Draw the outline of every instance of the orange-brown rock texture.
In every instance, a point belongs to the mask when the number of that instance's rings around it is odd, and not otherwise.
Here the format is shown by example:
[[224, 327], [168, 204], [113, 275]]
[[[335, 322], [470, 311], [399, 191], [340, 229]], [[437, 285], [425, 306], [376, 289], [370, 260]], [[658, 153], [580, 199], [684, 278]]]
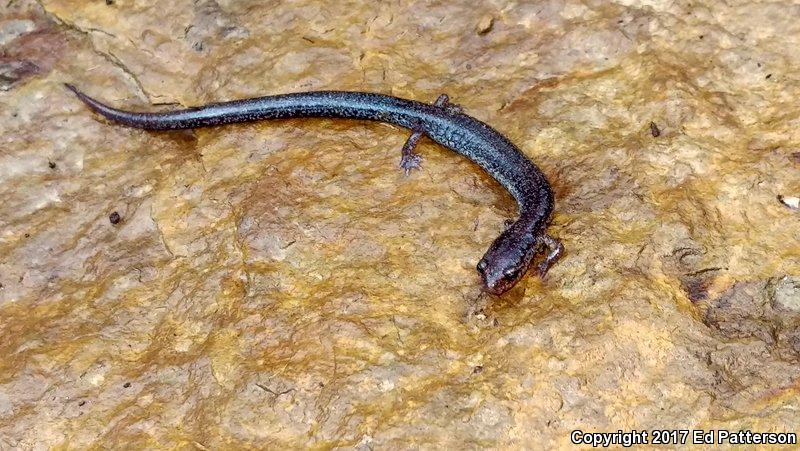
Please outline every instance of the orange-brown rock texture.
[[[571, 430], [717, 429], [797, 432], [800, 420], [800, 5], [786, 1], [726, 1], [688, 2], [619, 0], [341, 2], [315, 1], [10, 0], [0, 10], [0, 449], [157, 449], [570, 447]], [[428, 102], [445, 92], [469, 113], [502, 131], [541, 167], [554, 186], [557, 204], [550, 232], [562, 240], [567, 253], [542, 282], [531, 273], [501, 298], [483, 294], [474, 266], [516, 208], [510, 196], [474, 163], [423, 139], [423, 167], [406, 178], [398, 167], [399, 151], [409, 132], [384, 124], [322, 119], [274, 121], [182, 132], [148, 132], [115, 126], [94, 115], [61, 85], [66, 81], [118, 107], [162, 109], [278, 93], [327, 89], [373, 91]]]

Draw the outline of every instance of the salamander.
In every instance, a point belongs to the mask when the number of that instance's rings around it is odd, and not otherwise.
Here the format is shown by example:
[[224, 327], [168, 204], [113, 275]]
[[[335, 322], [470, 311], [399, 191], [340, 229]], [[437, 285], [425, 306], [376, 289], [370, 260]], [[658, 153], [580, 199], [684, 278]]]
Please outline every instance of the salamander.
[[486, 291], [499, 295], [513, 287], [529, 269], [538, 253], [546, 248], [548, 252], [535, 267], [541, 278], [563, 253], [563, 244], [546, 233], [554, 207], [554, 196], [550, 185], [541, 170], [503, 135], [485, 123], [466, 114], [444, 94], [431, 104], [375, 93], [340, 91], [317, 91], [275, 95], [209, 104], [197, 107], [163, 112], [132, 112], [111, 107], [86, 95], [73, 86], [65, 85], [93, 111], [111, 121], [131, 127], [148, 130], [166, 130], [189, 129], [269, 119], [318, 117], [366, 120], [383, 122], [409, 129], [412, 133], [402, 148], [400, 166], [406, 172], [419, 167], [420, 157], [414, 150], [419, 140], [424, 136], [476, 163], [510, 193], [518, 204], [519, 216], [492, 243], [476, 267]]

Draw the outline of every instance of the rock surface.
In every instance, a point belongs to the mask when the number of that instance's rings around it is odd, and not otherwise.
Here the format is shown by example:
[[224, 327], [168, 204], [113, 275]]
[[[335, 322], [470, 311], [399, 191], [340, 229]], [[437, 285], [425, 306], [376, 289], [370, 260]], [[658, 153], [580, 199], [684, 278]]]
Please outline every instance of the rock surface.
[[[800, 6], [784, 2], [545, 1], [541, 2], [371, 2], [141, 1], [11, 0], [0, 13], [0, 448], [171, 447], [213, 449], [232, 447], [519, 447], [541, 443], [567, 448], [572, 429], [607, 431], [638, 429], [722, 429], [787, 432], [800, 429], [800, 212], [780, 200], [800, 196]], [[406, 179], [398, 168], [399, 149], [409, 133], [386, 125], [335, 120], [288, 120], [175, 133], [153, 133], [122, 128], [99, 120], [61, 86], [67, 81], [117, 106], [147, 109], [315, 89], [365, 90], [432, 102], [442, 92], [513, 139], [547, 174], [558, 196], [551, 233], [563, 240], [568, 253], [543, 282], [531, 275], [501, 298], [482, 295], [474, 265], [514, 211], [512, 199], [475, 165], [429, 142], [422, 144], [423, 168]]]

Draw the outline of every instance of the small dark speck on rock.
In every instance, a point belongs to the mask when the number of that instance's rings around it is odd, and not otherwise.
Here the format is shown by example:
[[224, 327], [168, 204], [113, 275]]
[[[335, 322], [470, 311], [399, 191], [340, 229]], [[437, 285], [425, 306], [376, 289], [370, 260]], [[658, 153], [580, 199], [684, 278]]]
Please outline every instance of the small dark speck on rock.
[[701, 39], [704, 39], [704, 35], [700, 35], [699, 38], [699, 39], [703, 40]]
[[108, 5], [113, 5], [115, 2], [115, 0], [105, 0], [105, 4]]
[[765, 78], [768, 79], [770, 79], [772, 76], [771, 72], [770, 74], [767, 74]]
[[121, 220], [121, 216], [118, 212], [114, 211], [109, 216], [109, 220], [111, 224], [115, 225], [119, 224]]
[[48, 161], [48, 167], [51, 169], [56, 169], [57, 166], [55, 162], [51, 161]]
[[482, 365], [478, 365], [473, 368], [473, 374], [479, 374], [483, 371], [483, 367]]
[[24, 236], [26, 238], [30, 238], [30, 233], [25, 233]]
[[795, 152], [790, 155], [790, 159], [795, 163], [800, 164], [800, 152]]
[[124, 389], [125, 388], [129, 388], [131, 385], [131, 383], [129, 382], [125, 382], [127, 383], [123, 384]]
[[652, 136], [655, 137], [659, 137], [661, 133], [660, 129], [659, 128], [655, 122], [651, 122], [650, 125], [650, 131]]
[[81, 401], [77, 404], [80, 406], [84, 406], [86, 403], [86, 401]]

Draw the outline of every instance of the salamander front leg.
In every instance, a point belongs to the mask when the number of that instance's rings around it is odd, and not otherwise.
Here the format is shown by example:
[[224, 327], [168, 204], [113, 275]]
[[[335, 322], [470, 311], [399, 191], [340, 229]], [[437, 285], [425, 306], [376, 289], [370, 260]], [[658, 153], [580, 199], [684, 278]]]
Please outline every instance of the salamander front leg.
[[541, 279], [543, 278], [549, 269], [561, 256], [564, 250], [563, 244], [558, 240], [544, 233], [539, 236], [539, 242], [545, 245], [549, 250], [548, 255], [539, 264], [537, 268], [537, 272]]
[[[423, 136], [424, 132], [421, 126], [418, 125], [412, 128], [412, 133], [405, 143], [402, 148], [400, 166], [404, 171], [407, 176], [412, 169], [420, 168], [421, 156], [414, 152], [415, 147]], [[457, 105], [449, 103], [449, 98], [446, 94], [442, 94], [437, 99], [433, 105], [437, 107], [441, 107], [454, 114], [460, 114], [461, 108]]]
[[403, 146], [401, 152], [401, 157], [400, 166], [404, 171], [406, 176], [410, 175], [410, 170], [420, 168], [421, 157], [422, 156], [414, 152], [415, 147], [424, 134], [419, 128], [414, 128], [412, 133]]

